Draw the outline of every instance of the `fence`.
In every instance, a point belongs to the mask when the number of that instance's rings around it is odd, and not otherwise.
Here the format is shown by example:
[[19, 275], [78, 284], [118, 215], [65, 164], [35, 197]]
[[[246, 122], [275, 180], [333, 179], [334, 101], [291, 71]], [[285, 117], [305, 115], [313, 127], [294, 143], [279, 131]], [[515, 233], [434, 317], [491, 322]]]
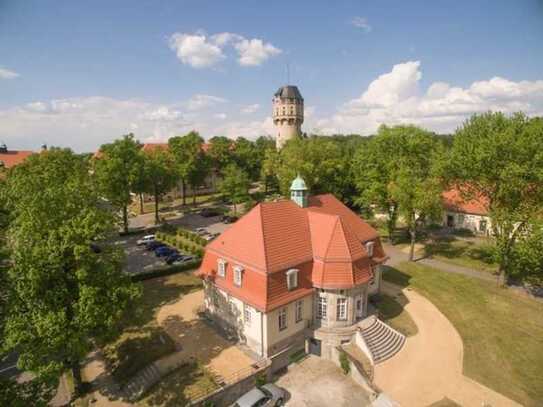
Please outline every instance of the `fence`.
[[268, 372], [271, 365], [270, 360], [265, 360], [239, 370], [227, 376], [222, 376], [214, 374], [215, 383], [220, 387], [216, 388], [204, 389], [191, 393], [190, 397], [192, 400], [190, 406], [198, 406], [202, 405], [206, 402], [210, 402], [214, 405], [227, 405], [232, 403], [249, 390], [254, 387], [258, 376], [268, 376]]

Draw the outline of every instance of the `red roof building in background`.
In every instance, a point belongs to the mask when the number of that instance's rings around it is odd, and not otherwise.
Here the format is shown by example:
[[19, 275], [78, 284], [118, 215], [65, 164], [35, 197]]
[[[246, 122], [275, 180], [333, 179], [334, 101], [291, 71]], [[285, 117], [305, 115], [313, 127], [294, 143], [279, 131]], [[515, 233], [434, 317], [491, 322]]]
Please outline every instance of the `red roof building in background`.
[[0, 165], [8, 169], [20, 164], [26, 160], [29, 156], [33, 154], [33, 151], [9, 150], [5, 144], [1, 144], [0, 147]]
[[443, 225], [450, 228], [457, 229], [468, 229], [475, 233], [489, 235], [491, 232], [491, 226], [490, 219], [488, 214], [489, 210], [489, 201], [487, 197], [480, 194], [471, 193], [467, 195], [464, 191], [467, 187], [458, 186], [443, 192], [442, 197], [444, 209], [444, 214]]
[[376, 231], [331, 194], [308, 197], [305, 183], [299, 177], [292, 182], [291, 200], [260, 203], [207, 246], [199, 274], [204, 279], [206, 311], [225, 329], [233, 332], [260, 356], [271, 356], [291, 346], [303, 346], [306, 339], [323, 340], [323, 353], [341, 341], [337, 336], [322, 338], [324, 330], [341, 328], [347, 336], [356, 330], [357, 322], [367, 316], [367, 296], [379, 290], [381, 275], [380, 265], [387, 259]]

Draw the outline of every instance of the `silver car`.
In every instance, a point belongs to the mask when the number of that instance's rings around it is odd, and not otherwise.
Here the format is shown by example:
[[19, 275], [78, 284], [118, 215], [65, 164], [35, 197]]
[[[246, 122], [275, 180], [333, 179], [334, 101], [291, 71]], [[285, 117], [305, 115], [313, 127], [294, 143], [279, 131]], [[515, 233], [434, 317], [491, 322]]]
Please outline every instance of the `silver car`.
[[279, 406], [283, 405], [286, 394], [284, 390], [273, 384], [269, 383], [258, 388], [256, 387], [245, 394], [234, 403], [233, 407], [266, 407]]

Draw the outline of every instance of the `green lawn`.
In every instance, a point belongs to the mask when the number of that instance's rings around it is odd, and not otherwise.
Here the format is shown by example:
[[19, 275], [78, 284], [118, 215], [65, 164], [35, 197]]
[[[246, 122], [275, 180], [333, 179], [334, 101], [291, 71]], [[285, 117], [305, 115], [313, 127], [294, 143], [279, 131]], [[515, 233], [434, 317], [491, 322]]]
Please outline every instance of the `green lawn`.
[[431, 256], [442, 261], [461, 266], [491, 273], [497, 272], [498, 267], [493, 258], [493, 247], [486, 242], [458, 240], [452, 236], [448, 238], [430, 241], [425, 245], [425, 256]]
[[201, 280], [190, 273], [185, 272], [148, 280], [143, 283], [143, 294], [139, 304], [123, 323], [122, 333], [116, 340], [104, 346], [103, 351], [108, 367], [117, 381], [122, 384], [144, 367], [156, 360], [175, 351], [175, 345], [173, 341], [163, 328], [159, 326], [155, 318], [158, 311], [162, 306], [178, 300], [180, 296], [201, 288]]
[[403, 263], [396, 269], [388, 267], [383, 274], [385, 280], [403, 286], [410, 286], [432, 301], [454, 325], [463, 339], [464, 347], [464, 374], [473, 379], [527, 406], [540, 406], [543, 399], [543, 303], [498, 287], [493, 283], [457, 274], [445, 273], [428, 267], [410, 263]]
[[379, 315], [381, 319], [392, 327], [406, 336], [410, 336], [415, 335], [418, 331], [417, 327], [408, 313], [403, 308], [402, 304], [393, 297], [381, 293], [373, 303], [379, 311]]

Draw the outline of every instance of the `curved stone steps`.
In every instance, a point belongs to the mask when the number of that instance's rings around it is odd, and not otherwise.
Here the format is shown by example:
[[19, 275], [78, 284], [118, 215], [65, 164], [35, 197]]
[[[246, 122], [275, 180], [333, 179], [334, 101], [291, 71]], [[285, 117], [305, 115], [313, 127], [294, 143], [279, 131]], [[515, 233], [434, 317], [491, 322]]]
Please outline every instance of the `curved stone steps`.
[[405, 342], [405, 336], [388, 326], [377, 318], [375, 318], [373, 322], [369, 326], [359, 329], [359, 332], [364, 340], [372, 355], [374, 364], [377, 364], [386, 360], [395, 355], [402, 347]]

